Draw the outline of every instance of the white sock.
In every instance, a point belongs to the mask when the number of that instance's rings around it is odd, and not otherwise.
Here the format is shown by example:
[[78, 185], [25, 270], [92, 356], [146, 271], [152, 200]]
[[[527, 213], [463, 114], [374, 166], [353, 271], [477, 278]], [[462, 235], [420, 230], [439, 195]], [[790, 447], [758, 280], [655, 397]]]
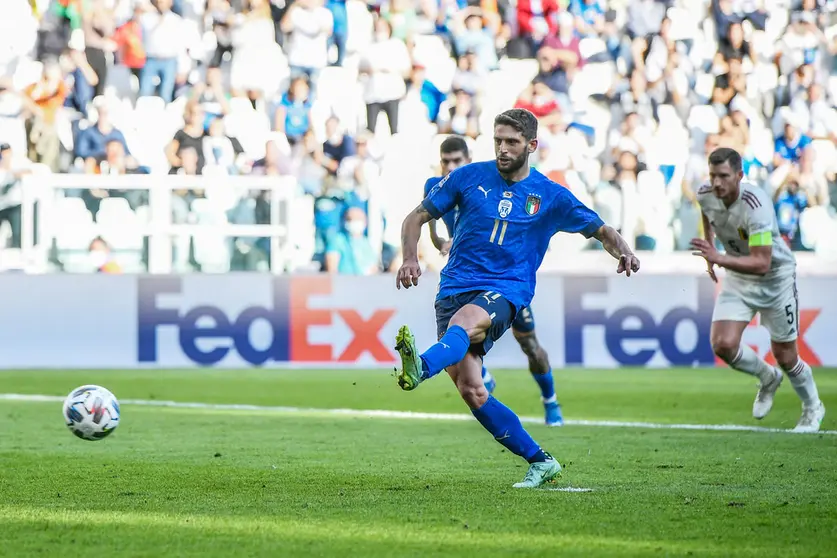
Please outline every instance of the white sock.
[[799, 358], [796, 365], [789, 371], [786, 372], [789, 379], [794, 389], [802, 401], [805, 408], [817, 405], [819, 401], [818, 391], [815, 383], [813, 377], [812, 369], [806, 362]]
[[769, 382], [774, 378], [776, 373], [774, 368], [768, 364], [757, 355], [753, 349], [745, 345], [740, 345], [738, 354], [729, 365], [736, 370], [749, 374], [758, 378], [763, 382]]

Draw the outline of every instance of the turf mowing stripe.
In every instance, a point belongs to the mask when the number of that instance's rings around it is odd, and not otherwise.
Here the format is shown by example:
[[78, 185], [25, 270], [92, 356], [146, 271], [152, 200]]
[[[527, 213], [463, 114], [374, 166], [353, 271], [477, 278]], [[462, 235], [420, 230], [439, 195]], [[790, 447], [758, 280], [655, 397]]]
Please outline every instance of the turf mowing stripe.
[[[154, 400], [119, 399], [120, 406], [128, 405], [226, 411], [248, 411], [271, 412], [294, 414], [339, 415], [353, 417], [384, 418], [391, 419], [418, 419], [460, 421], [474, 420], [472, 414], [438, 413], [380, 410], [332, 409], [307, 408], [280, 406], [266, 406], [242, 404], [218, 404], [194, 402], [182, 402]], [[681, 430], [762, 432], [777, 433], [795, 433], [792, 430], [743, 425], [679, 424], [621, 421], [565, 420], [565, 426], [617, 427], [628, 428]], [[49, 395], [0, 393], [0, 400], [23, 402], [63, 402], [66, 397]], [[534, 417], [519, 417], [523, 423], [543, 424], [543, 419]], [[821, 430], [815, 434], [837, 435], [837, 430]]]

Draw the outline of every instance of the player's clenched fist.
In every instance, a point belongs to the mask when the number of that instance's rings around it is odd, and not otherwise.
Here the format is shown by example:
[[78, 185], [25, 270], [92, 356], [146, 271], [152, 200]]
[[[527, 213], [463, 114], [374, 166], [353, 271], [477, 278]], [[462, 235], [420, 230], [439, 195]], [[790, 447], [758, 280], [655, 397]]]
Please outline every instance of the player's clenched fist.
[[404, 261], [398, 271], [396, 283], [397, 288], [400, 289], [402, 285], [406, 288], [418, 285], [418, 280], [422, 272], [419, 264], [417, 260], [412, 260], [410, 261]]
[[631, 273], [635, 273], [639, 271], [640, 267], [640, 260], [633, 254], [628, 254], [624, 255], [620, 255], [619, 262], [617, 269], [617, 273], [621, 273], [625, 272], [626, 276], [630, 277]]

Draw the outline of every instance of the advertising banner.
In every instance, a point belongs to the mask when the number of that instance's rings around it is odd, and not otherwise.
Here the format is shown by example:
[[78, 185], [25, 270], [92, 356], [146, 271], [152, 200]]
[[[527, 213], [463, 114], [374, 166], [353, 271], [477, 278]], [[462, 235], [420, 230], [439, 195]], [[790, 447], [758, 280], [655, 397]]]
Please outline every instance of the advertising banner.
[[[422, 350], [436, 341], [434, 306], [438, 277], [425, 273], [418, 288], [396, 290], [394, 277], [280, 276], [232, 273], [221, 275], [148, 276], [0, 275], [2, 338], [1, 368], [181, 368], [207, 366], [241, 368], [252, 366], [330, 368], [336, 367], [389, 368], [397, 364], [393, 346], [398, 327], [409, 323]], [[714, 301], [718, 287], [704, 276], [638, 275], [631, 278], [610, 274], [581, 276], [541, 275], [532, 307], [538, 336], [554, 366], [603, 368], [620, 367], [715, 366], [709, 336]], [[837, 344], [833, 334], [837, 320], [837, 277], [807, 277], [799, 280], [799, 353], [812, 365], [837, 366]], [[525, 368], [526, 361], [510, 331], [494, 347], [486, 360], [488, 366]], [[744, 341], [770, 361], [770, 339], [756, 317], [744, 333]]]

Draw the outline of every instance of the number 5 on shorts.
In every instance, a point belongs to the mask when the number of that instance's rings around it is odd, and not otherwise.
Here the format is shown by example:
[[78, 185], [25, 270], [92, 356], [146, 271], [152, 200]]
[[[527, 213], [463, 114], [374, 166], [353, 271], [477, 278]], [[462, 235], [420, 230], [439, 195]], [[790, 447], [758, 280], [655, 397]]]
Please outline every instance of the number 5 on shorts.
[[793, 304], [789, 304], [785, 306], [785, 312], [787, 316], [787, 322], [789, 325], [793, 325], [795, 320], [795, 315], [794, 311]]

